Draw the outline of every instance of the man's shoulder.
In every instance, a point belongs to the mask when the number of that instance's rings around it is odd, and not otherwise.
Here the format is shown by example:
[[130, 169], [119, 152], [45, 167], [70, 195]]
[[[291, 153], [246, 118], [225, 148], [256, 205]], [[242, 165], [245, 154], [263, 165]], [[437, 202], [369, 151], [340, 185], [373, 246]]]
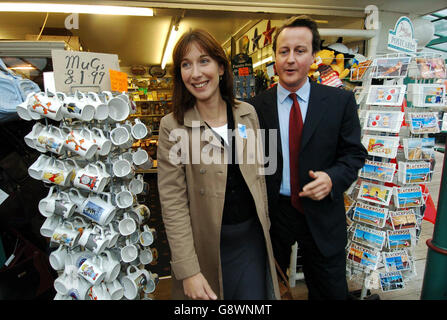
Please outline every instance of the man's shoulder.
[[314, 82], [312, 82], [311, 87], [311, 93], [313, 89], [314, 90], [318, 91], [318, 92], [333, 96], [337, 95], [344, 96], [348, 96], [352, 94], [352, 92], [348, 90], [342, 88], [329, 86], [321, 84]]
[[274, 97], [276, 97], [276, 91], [277, 93], [276, 86], [275, 87], [269, 88], [259, 93], [254, 97], [249, 100], [247, 101], [256, 108], [266, 101], [268, 101]]

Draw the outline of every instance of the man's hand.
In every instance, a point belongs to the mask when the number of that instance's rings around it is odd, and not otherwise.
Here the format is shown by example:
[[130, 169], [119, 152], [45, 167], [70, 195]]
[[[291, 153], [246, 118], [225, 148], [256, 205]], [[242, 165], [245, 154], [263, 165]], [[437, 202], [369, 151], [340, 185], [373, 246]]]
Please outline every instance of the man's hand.
[[332, 187], [332, 183], [331, 179], [327, 173], [322, 171], [318, 171], [314, 172], [315, 171], [310, 170], [309, 175], [314, 181], [310, 182], [303, 187], [303, 191], [299, 193], [299, 197], [308, 197], [313, 200], [320, 200], [326, 197], [331, 191]]
[[197, 274], [183, 280], [183, 286], [185, 295], [194, 300], [198, 299], [203, 300], [216, 300], [217, 296], [216, 295], [211, 288], [202, 273]]

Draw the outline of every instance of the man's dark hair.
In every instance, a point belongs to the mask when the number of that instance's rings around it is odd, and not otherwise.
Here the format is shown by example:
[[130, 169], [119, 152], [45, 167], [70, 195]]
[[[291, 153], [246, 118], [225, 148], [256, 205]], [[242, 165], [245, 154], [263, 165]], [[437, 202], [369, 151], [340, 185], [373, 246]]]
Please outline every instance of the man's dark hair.
[[285, 28], [302, 27], [307, 27], [311, 31], [312, 35], [312, 53], [314, 54], [320, 50], [320, 36], [316, 22], [311, 18], [305, 15], [301, 15], [299, 16], [295, 16], [288, 19], [278, 30], [274, 38], [273, 43], [273, 50], [276, 54], [276, 49], [277, 39], [279, 35]]

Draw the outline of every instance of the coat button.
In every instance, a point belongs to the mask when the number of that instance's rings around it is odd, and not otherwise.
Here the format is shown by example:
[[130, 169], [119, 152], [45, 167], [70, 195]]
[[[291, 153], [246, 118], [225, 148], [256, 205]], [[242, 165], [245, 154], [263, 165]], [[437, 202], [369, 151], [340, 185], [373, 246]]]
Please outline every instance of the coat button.
[[201, 195], [204, 195], [205, 193], [205, 191], [202, 187], [199, 192], [200, 192]]
[[201, 167], [200, 172], [201, 174], [205, 174], [206, 173], [206, 169], [202, 168]]

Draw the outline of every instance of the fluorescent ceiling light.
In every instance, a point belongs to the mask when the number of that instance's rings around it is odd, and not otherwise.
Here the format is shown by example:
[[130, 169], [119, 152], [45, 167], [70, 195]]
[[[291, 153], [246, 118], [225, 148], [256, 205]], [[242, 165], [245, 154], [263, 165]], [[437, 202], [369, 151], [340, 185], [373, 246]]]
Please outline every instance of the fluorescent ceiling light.
[[174, 25], [171, 30], [170, 32], [168, 41], [164, 51], [161, 64], [161, 68], [164, 69], [166, 65], [168, 57], [172, 54], [172, 52], [175, 41], [178, 31], [178, 26], [176, 25]]
[[253, 68], [255, 68], [266, 63], [273, 61], [273, 60], [272, 56], [269, 57], [264, 59], [253, 64]]
[[0, 12], [40, 12], [63, 13], [77, 13], [92, 14], [115, 15], [145, 16], [153, 16], [153, 10], [149, 8], [137, 7], [115, 6], [91, 5], [78, 5], [64, 4], [42, 3], [5, 2], [0, 2]]
[[31, 66], [19, 66], [15, 67], [11, 67], [7, 69], [16, 70], [35, 70], [35, 67]]

